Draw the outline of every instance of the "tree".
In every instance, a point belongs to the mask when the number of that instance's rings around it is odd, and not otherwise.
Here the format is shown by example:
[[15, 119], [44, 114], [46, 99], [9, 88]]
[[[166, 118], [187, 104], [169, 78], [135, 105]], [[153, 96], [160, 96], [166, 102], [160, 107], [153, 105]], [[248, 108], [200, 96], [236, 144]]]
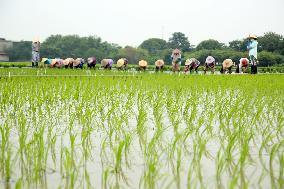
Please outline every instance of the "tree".
[[140, 48], [148, 50], [148, 52], [152, 55], [156, 54], [160, 54], [161, 52], [162, 51], [167, 48], [167, 42], [165, 40], [157, 38], [151, 38], [149, 39], [148, 39], [142, 42], [140, 46], [138, 47]]
[[265, 36], [261, 36], [258, 38], [259, 46], [259, 50], [262, 51], [264, 50], [270, 52], [280, 52], [282, 51], [281, 46], [282, 46], [281, 44], [283, 41], [283, 36], [275, 33], [273, 32], [268, 32], [263, 35]]
[[150, 62], [149, 56], [150, 58], [148, 51], [144, 49], [140, 48], [136, 48], [129, 46], [124, 47], [126, 48], [122, 48], [118, 50], [118, 54], [113, 58], [118, 59], [123, 57], [127, 58], [130, 64], [137, 64], [139, 60], [145, 59], [144, 60], [148, 61], [149, 64]]
[[186, 34], [184, 34], [180, 32], [176, 32], [174, 33], [173, 33], [171, 38], [169, 38], [168, 45], [169, 47], [173, 49], [177, 48], [184, 52], [189, 52], [191, 49], [190, 43], [188, 39], [185, 35]]
[[229, 43], [229, 48], [234, 49], [232, 50], [240, 51], [244, 52], [247, 51], [247, 41], [243, 39], [244, 40], [234, 40], [230, 42]]
[[219, 41], [212, 39], [208, 39], [210, 40], [205, 40], [201, 42], [197, 45], [196, 50], [200, 50], [204, 49], [211, 50], [221, 49], [225, 47], [226, 46], [222, 43], [217, 42]]
[[31, 60], [32, 46], [31, 48], [32, 42], [30, 41], [22, 41], [18, 42], [13, 42], [13, 47], [7, 50], [9, 55], [10, 61], [29, 61]]

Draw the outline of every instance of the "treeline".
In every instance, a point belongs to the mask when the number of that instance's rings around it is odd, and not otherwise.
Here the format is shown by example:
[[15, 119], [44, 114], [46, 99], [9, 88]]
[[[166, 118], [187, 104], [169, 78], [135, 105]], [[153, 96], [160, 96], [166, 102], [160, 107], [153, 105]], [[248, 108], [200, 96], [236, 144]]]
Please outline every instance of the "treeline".
[[[62, 58], [73, 57], [79, 57], [86, 58], [94, 55], [99, 61], [104, 58], [111, 58], [115, 60], [125, 56], [132, 64], [136, 63], [143, 58], [151, 64], [152, 64], [158, 59], [164, 59], [167, 64], [170, 64], [170, 57], [172, 49], [177, 48], [181, 49], [183, 61], [187, 58], [194, 57], [203, 62], [208, 55], [214, 56], [218, 62], [220, 62], [227, 58], [230, 58], [237, 62], [242, 57], [247, 57], [248, 55], [246, 47], [247, 41], [246, 39], [236, 40], [231, 41], [228, 45], [221, 43], [216, 40], [212, 39], [202, 41], [196, 46], [191, 45], [188, 38], [182, 32], [174, 32], [168, 41], [157, 38], [151, 38], [144, 41], [136, 48], [129, 46], [122, 47], [118, 45], [104, 41], [100, 37], [94, 36], [84, 37], [80, 37], [77, 35], [69, 35], [65, 36], [59, 35], [53, 35], [47, 38], [41, 45], [41, 57], [58, 57]], [[271, 66], [284, 65], [284, 39], [282, 35], [271, 32], [266, 32], [263, 36], [259, 36], [258, 40], [259, 44], [258, 48], [259, 50], [258, 58], [261, 66]], [[31, 58], [31, 41], [22, 41], [18, 42], [15, 42], [12, 49], [9, 49], [10, 61], [29, 61]]]

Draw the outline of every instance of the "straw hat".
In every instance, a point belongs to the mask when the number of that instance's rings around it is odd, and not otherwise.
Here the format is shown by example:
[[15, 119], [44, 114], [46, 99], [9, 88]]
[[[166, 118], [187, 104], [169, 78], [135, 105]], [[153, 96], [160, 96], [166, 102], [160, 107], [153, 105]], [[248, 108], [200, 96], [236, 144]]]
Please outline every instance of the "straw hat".
[[101, 62], [101, 66], [105, 67], [105, 65], [106, 67], [109, 62], [109, 59], [103, 59]]
[[117, 67], [122, 67], [123, 66], [125, 62], [124, 59], [122, 59], [122, 58], [118, 60], [117, 63]]
[[176, 48], [177, 49], [174, 49], [172, 53], [175, 54], [180, 54], [182, 52], [180, 50]]
[[53, 59], [52, 58], [51, 63], [52, 66], [56, 64], [57, 63], [57, 59]]
[[249, 34], [248, 38], [251, 39], [257, 39], [257, 36], [254, 34]]
[[49, 59], [47, 58], [42, 58], [42, 61], [41, 62], [43, 63]]
[[39, 37], [37, 36], [35, 37], [34, 37], [32, 42], [35, 43], [35, 42], [39, 42]]
[[224, 66], [222, 67], [228, 68], [232, 66], [234, 64], [232, 60], [230, 59], [226, 59], [224, 60], [222, 65]]
[[214, 57], [210, 56], [207, 57], [205, 62], [209, 64], [214, 63], [212, 62], [216, 62], [215, 61]]
[[140, 60], [138, 64], [140, 67], [146, 67], [148, 63], [144, 60]]
[[160, 59], [155, 62], [156, 67], [161, 67], [165, 64], [163, 60]]
[[79, 58], [78, 57], [75, 61], [74, 59], [73, 66], [77, 66], [81, 63], [81, 59]]

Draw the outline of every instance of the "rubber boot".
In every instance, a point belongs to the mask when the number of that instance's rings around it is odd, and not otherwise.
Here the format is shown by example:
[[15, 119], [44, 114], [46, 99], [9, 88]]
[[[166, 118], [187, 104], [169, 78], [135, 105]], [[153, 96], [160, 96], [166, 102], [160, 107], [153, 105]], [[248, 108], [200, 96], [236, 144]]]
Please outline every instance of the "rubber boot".
[[32, 62], [32, 67], [34, 67], [34, 62]]

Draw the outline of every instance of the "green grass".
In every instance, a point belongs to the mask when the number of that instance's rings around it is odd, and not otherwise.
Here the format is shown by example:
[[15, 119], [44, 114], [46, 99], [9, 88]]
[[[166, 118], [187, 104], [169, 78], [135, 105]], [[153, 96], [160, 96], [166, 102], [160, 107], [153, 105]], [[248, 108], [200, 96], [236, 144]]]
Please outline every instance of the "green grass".
[[284, 76], [279, 74], [239, 75], [188, 75], [180, 74], [127, 72], [95, 70], [51, 69], [8, 69], [0, 69], [0, 182], [7, 187], [28, 188], [283, 188], [284, 152]]

